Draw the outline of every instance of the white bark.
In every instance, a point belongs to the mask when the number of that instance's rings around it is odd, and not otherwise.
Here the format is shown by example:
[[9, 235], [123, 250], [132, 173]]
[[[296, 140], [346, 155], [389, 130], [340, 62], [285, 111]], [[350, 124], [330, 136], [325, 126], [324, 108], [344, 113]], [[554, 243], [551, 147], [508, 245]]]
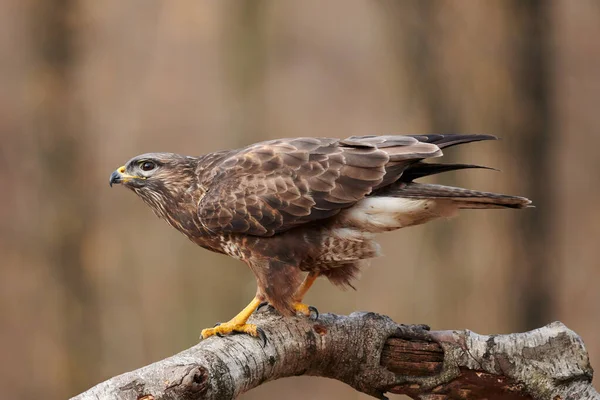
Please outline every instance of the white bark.
[[147, 400], [160, 399], [231, 399], [267, 381], [298, 375], [322, 376], [340, 380], [360, 391], [382, 399], [385, 392], [402, 393], [421, 399], [464, 399], [487, 398], [528, 399], [600, 399], [591, 384], [593, 374], [582, 339], [558, 321], [528, 333], [486, 336], [467, 331], [426, 331], [422, 327], [398, 325], [387, 317], [371, 313], [354, 313], [349, 316], [321, 315], [317, 321], [301, 318], [283, 318], [270, 311], [256, 313], [251, 320], [263, 328], [269, 340], [263, 349], [259, 340], [245, 335], [210, 338], [172, 357], [110, 379], [75, 397], [76, 400], [99, 399]]

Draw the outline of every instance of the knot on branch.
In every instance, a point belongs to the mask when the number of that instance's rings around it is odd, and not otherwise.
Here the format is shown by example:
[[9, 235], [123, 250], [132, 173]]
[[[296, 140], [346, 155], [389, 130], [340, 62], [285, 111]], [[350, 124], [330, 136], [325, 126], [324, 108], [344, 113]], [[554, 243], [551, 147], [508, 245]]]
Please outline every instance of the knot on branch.
[[405, 377], [407, 383], [391, 389], [396, 393], [404, 393], [414, 397], [433, 396], [445, 396], [442, 398], [473, 399], [485, 397], [509, 399], [555, 399], [580, 398], [583, 392], [597, 396], [590, 383], [592, 379], [593, 373], [583, 342], [578, 335], [559, 322], [555, 322], [544, 327], [525, 333], [502, 335], [480, 335], [468, 330], [462, 331], [443, 331], [431, 332], [431, 336], [440, 347], [443, 355], [442, 367], [437, 366], [436, 375], [424, 377]]

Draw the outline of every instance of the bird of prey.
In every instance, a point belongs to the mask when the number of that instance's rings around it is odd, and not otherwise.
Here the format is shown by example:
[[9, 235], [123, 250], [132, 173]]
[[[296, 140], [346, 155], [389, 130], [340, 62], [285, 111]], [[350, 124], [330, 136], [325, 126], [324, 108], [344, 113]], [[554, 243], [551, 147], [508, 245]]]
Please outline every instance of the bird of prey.
[[355, 136], [346, 139], [302, 137], [266, 141], [235, 150], [220, 151], [196, 157], [167, 153], [150, 153], [134, 157], [110, 175], [110, 185], [119, 183], [135, 192], [156, 214], [201, 247], [236, 258], [246, 263], [257, 278], [257, 291], [254, 300], [230, 321], [202, 331], [201, 338], [238, 332], [264, 337], [262, 330], [246, 321], [262, 302], [267, 302], [284, 315], [299, 313], [309, 316], [315, 309], [303, 303], [303, 298], [317, 277], [323, 276], [337, 286], [351, 286], [363, 262], [379, 255], [380, 251], [375, 239], [376, 234], [425, 223], [437, 218], [453, 216], [459, 209], [526, 208], [532, 203], [526, 198], [416, 182], [418, 178], [447, 171], [471, 168], [486, 168], [474, 165], [426, 163], [422, 160], [442, 156], [442, 149], [460, 144], [497, 138], [489, 135], [438, 135]]

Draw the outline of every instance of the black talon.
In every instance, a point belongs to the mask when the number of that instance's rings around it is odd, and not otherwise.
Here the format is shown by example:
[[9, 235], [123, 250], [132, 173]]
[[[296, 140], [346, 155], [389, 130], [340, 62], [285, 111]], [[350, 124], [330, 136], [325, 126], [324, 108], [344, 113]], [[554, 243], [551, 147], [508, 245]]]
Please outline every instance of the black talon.
[[[222, 338], [224, 336], [221, 333], [217, 332], [216, 331], [215, 335]], [[217, 322], [214, 326], [213, 328], [221, 325], [222, 324], [221, 322]]]
[[263, 348], [266, 347], [267, 341], [267, 337], [263, 329], [259, 328], [257, 328], [257, 332], [258, 336], [257, 337], [262, 341], [262, 345], [261, 345]]
[[259, 304], [255, 311], [259, 311], [260, 309], [264, 307], [268, 307], [269, 312], [274, 310], [274, 307], [266, 301]]
[[319, 317], [319, 312], [317, 308], [313, 306], [308, 306], [308, 310], [312, 313], [314, 312], [315, 316], [314, 320], [317, 320]]

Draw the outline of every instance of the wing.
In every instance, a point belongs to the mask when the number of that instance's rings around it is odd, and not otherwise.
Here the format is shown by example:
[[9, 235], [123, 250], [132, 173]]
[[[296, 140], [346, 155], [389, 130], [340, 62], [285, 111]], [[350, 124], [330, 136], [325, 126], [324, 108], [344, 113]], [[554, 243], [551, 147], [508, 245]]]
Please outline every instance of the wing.
[[327, 218], [352, 205], [366, 196], [373, 190], [396, 181], [409, 165], [424, 158], [440, 156], [441, 152], [438, 146], [409, 136], [368, 136], [348, 138], [344, 140], [325, 138], [302, 138], [274, 140], [255, 144], [228, 154], [220, 162], [213, 165], [212, 170], [204, 179], [203, 186], [208, 188], [198, 206], [199, 217], [205, 227], [214, 232], [227, 232], [261, 236], [270, 236], [310, 222]]

